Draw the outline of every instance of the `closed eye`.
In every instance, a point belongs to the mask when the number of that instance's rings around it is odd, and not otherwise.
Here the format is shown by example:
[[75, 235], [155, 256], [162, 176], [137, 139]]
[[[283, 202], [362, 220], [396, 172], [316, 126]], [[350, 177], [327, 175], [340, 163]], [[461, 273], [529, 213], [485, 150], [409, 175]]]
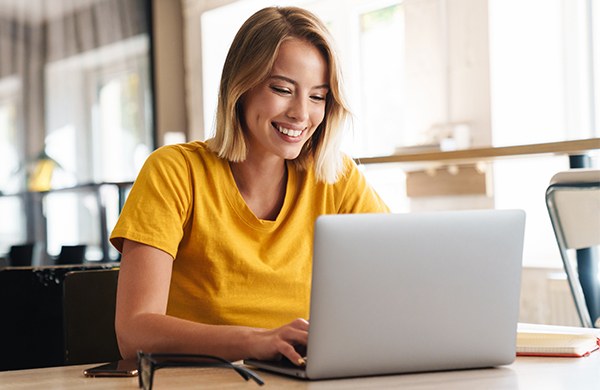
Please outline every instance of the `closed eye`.
[[275, 86], [270, 86], [270, 89], [276, 93], [284, 95], [290, 95], [291, 93], [291, 91], [289, 89]]

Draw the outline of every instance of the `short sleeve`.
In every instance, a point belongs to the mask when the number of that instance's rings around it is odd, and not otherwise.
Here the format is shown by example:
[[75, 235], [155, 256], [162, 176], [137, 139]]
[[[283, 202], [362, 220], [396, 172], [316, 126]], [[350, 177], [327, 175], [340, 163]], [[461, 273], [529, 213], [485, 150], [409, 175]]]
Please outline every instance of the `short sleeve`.
[[149, 156], [141, 170], [129, 194], [120, 216], [110, 238], [110, 242], [117, 250], [122, 251], [123, 240], [127, 239], [155, 247], [166, 252], [175, 258], [179, 244], [183, 236], [184, 226], [189, 217], [191, 206], [190, 171], [189, 162], [178, 146], [165, 146], [155, 151]]

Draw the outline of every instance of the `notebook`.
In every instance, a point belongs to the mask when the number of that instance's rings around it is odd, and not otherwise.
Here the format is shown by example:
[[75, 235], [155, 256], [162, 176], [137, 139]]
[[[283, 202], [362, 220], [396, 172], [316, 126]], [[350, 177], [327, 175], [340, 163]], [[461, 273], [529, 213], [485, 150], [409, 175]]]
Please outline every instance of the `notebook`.
[[530, 324], [519, 324], [517, 335], [517, 347], [516, 345], [517, 356], [537, 356], [560, 357], [584, 357], [598, 350], [600, 346], [600, 329]]
[[306, 354], [308, 363], [300, 369], [288, 362], [266, 362], [249, 359], [244, 362], [255, 367], [307, 379], [317, 379], [488, 367], [510, 364], [515, 358], [525, 214], [520, 210], [473, 210], [399, 214], [356, 214], [320, 216], [315, 225], [309, 335]]

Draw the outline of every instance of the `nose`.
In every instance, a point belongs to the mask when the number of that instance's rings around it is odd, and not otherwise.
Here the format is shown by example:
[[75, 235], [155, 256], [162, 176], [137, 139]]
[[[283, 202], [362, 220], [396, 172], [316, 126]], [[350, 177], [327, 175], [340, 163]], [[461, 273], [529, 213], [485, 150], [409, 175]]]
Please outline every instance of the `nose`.
[[295, 120], [299, 122], [303, 122], [307, 120], [309, 115], [308, 110], [308, 99], [298, 96], [291, 100], [291, 101], [287, 111], [287, 116], [290, 118]]

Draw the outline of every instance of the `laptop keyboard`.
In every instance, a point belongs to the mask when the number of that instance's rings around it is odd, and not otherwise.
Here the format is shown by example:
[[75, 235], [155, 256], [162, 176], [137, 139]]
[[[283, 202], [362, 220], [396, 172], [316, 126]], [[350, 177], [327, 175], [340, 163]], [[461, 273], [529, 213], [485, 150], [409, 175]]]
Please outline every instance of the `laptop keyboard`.
[[[293, 368], [300, 369], [304, 368], [306, 364], [303, 366], [299, 366], [295, 364], [288, 359], [284, 357], [283, 358], [277, 361], [273, 362], [274, 363], [278, 366], [288, 368]], [[308, 360], [306, 356], [302, 357], [306, 363]]]

